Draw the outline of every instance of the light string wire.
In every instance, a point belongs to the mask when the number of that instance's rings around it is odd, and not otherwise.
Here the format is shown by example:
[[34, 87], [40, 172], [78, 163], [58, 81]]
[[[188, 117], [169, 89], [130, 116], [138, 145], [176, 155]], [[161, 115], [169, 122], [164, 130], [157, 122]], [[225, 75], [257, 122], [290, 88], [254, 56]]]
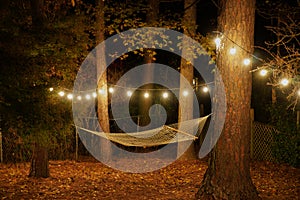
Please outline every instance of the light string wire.
[[[269, 70], [273, 70], [274, 66], [270, 64], [263, 59], [255, 55], [233, 40], [225, 34], [219, 31], [213, 31], [213, 33], [215, 33], [220, 36], [218, 36], [215, 40], [216, 46], [216, 52], [220, 46], [223, 39], [224, 38], [228, 40], [232, 43], [237, 47], [246, 52], [250, 56], [256, 60], [257, 60], [262, 63], [263, 63], [263, 67], [256, 67], [256, 68], [249, 71], [249, 73], [253, 73], [259, 70], [261, 70], [261, 76], [265, 76], [268, 73], [266, 69], [269, 68], [271, 69]], [[143, 91], [147, 92], [154, 91], [173, 91], [180, 90], [180, 88], [137, 88], [117, 85], [115, 84], [107, 84], [108, 90], [109, 93], [113, 93], [114, 88], [119, 88], [126, 89], [127, 91], [128, 96], [131, 96], [133, 91]], [[60, 90], [59, 95], [61, 96], [65, 96], [65, 92], [69, 93], [69, 99], [73, 99], [74, 95], [80, 96], [77, 95], [86, 94], [87, 100], [88, 99], [90, 99], [90, 96], [96, 97], [97, 96], [97, 92], [101, 94], [101, 90], [104, 86], [99, 87], [101, 88], [82, 91], [76, 91], [76, 94], [71, 93], [75, 91], [65, 88], [60, 87], [56, 90]], [[205, 93], [209, 91], [208, 86], [215, 83], [214, 82], [211, 82], [207, 83], [193, 84], [193, 88], [195, 91], [195, 88], [203, 87], [203, 90]], [[281, 85], [286, 86], [289, 84], [289, 80], [286, 78], [282, 78], [280, 82]], [[251, 61], [250, 59], [246, 58], [244, 60], [244, 65], [250, 65]], [[233, 49], [231, 53], [233, 56], [236, 52], [237, 51]], [[300, 87], [297, 92], [297, 93], [300, 97]], [[50, 90], [50, 92], [54, 90], [53, 86]], [[87, 94], [88, 93], [93, 93], [91, 94]], [[77, 100], [81, 100], [81, 98]]]

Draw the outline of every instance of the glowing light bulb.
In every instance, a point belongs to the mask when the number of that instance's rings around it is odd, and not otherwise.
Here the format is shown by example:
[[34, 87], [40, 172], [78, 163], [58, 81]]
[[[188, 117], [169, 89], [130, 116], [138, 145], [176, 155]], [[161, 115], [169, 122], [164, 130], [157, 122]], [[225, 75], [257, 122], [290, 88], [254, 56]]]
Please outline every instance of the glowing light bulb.
[[247, 58], [243, 60], [244, 65], [248, 66], [251, 62], [249, 58]]
[[208, 87], [203, 87], [203, 92], [207, 93], [209, 91]]
[[69, 100], [73, 99], [73, 95], [72, 94], [68, 94], [67, 97]]
[[94, 91], [92, 95], [95, 99], [97, 96], [96, 91], [95, 93]]
[[132, 96], [132, 91], [127, 91], [127, 96], [130, 97]]
[[146, 92], [145, 94], [144, 92], [144, 97], [147, 98], [150, 96], [148, 92]]
[[110, 87], [109, 89], [109, 93], [113, 93], [114, 92], [114, 88]]
[[80, 100], [83, 98], [81, 96], [77, 96], [77, 100], [81, 101]]
[[289, 84], [289, 80], [285, 78], [284, 78], [280, 81], [281, 85], [286, 86]]
[[266, 76], [268, 72], [266, 69], [262, 69], [261, 71], [260, 69], [260, 75], [262, 76]]
[[188, 96], [188, 91], [186, 90], [185, 91], [184, 90], [182, 94], [184, 95], [182, 96]]
[[221, 40], [218, 36], [217, 39], [216, 37], [214, 41], [217, 49], [221, 46]]
[[84, 97], [88, 100], [92, 99], [90, 98], [92, 97], [88, 94]]
[[49, 88], [49, 91], [52, 92], [54, 90], [51, 86], [51, 88]]
[[229, 52], [231, 55], [235, 55], [236, 53], [236, 47], [235, 49], [234, 47], [230, 49]]
[[63, 91], [61, 91], [57, 94], [59, 94], [59, 96], [63, 97], [65, 94]]
[[104, 89], [98, 89], [98, 93], [102, 95], [106, 94], [105, 93]]
[[297, 91], [298, 96], [300, 96], [300, 89], [298, 89], [298, 93]]
[[168, 93], [166, 92], [164, 92], [162, 96], [164, 97], [162, 98], [166, 98], [164, 99], [168, 98]]

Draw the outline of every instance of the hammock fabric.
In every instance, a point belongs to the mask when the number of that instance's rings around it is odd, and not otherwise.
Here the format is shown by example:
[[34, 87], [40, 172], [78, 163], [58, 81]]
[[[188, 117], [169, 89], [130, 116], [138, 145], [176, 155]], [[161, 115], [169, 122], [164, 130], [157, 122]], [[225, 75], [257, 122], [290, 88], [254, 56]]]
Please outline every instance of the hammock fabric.
[[[198, 138], [202, 131], [207, 119], [210, 115], [196, 119], [185, 121], [167, 126], [167, 125], [154, 129], [139, 132], [131, 133], [108, 133], [93, 131], [84, 128], [78, 127], [76, 128], [82, 132], [87, 132], [107, 139], [113, 142], [121, 144], [125, 146], [143, 147], [147, 147], [163, 145], [180, 142], [194, 140]], [[196, 135], [192, 134], [196, 132]]]

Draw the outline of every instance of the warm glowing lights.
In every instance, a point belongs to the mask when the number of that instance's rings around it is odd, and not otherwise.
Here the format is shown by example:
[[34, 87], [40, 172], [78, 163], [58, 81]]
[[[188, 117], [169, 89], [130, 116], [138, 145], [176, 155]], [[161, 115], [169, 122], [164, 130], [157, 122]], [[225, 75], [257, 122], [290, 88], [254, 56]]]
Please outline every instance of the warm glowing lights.
[[73, 99], [73, 95], [72, 94], [68, 94], [67, 97], [70, 101], [71, 100]]
[[203, 89], [202, 89], [204, 93], [207, 93], [209, 91], [208, 87], [203, 87]]
[[162, 95], [164, 99], [168, 98], [168, 93], [166, 92], [165, 91]]
[[114, 92], [114, 88], [110, 87], [109, 89], [109, 93], [113, 93]]
[[133, 91], [127, 91], [127, 93], [126, 93], [128, 97], [131, 97], [133, 93], [131, 92]]
[[260, 69], [260, 75], [262, 76], [266, 76], [268, 72], [266, 69], [262, 69], [261, 71]]
[[[100, 88], [96, 90], [90, 91], [80, 91], [76, 94], [68, 93], [72, 91], [67, 89], [64, 91], [59, 91], [52, 87], [48, 88], [49, 92], [55, 91], [55, 93], [62, 97], [66, 96], [67, 98], [71, 100], [76, 97], [77, 100], [82, 100], [83, 98], [87, 100], [92, 98], [97, 98], [97, 95], [107, 95], [107, 92], [112, 93], [116, 92], [117, 94], [118, 90], [115, 91], [114, 87], [116, 88], [119, 86], [112, 84], [107, 84], [109, 85], [104, 85]], [[218, 50], [222, 45], [222, 48], [228, 45], [232, 48], [225, 49], [225, 52], [229, 55], [235, 55], [241, 51], [245, 53], [246, 52], [245, 48], [241, 46], [237, 43], [232, 40], [222, 33], [217, 31], [216, 32], [221, 37], [217, 37], [213, 40]], [[259, 72], [260, 76], [264, 77], [272, 73], [273, 66], [269, 65], [263, 66], [260, 70], [259, 67], [249, 72]], [[249, 55], [249, 52], [247, 57], [237, 61], [240, 62], [241, 65], [248, 66], [255, 60], [260, 60], [258, 61], [264, 60], [254, 55]], [[290, 79], [286, 78], [280, 79], [282, 80], [277, 80], [277, 86], [288, 86], [289, 84], [295, 86], [294, 80], [291, 76]], [[163, 99], [169, 98], [170, 94], [167, 90], [163, 89], [148, 89], [148, 91], [157, 90], [165, 91], [159, 94]], [[131, 87], [125, 88], [126, 89], [122, 93], [130, 98], [133, 94], [134, 88], [129, 88]], [[193, 92], [186, 89], [182, 91], [180, 87], [181, 96], [185, 97], [189, 96], [187, 95], [193, 96]], [[198, 91], [199, 86], [197, 78], [194, 78], [192, 82], [195, 88], [194, 92]], [[203, 89], [202, 92], [205, 93], [210, 92], [209, 87], [205, 86], [206, 84], [199, 87]], [[300, 97], [300, 89], [297, 85], [298, 88], [293, 88], [293, 91], [297, 93], [295, 94]], [[146, 91], [142, 94], [146, 99], [150, 97], [150, 93]], [[228, 40], [228, 44], [226, 41], [226, 45], [223, 45], [223, 40], [227, 40]], [[153, 93], [153, 98], [157, 97], [156, 93], [157, 92]], [[81, 93], [82, 97], [77, 95]], [[242, 55], [238, 55], [239, 59]], [[169, 89], [171, 91], [176, 89]], [[67, 96], [65, 92], [69, 94]], [[192, 95], [188, 94], [191, 93]], [[135, 88], [141, 90], [141, 89]]]
[[184, 92], [183, 90], [183, 94], [182, 92], [183, 96], [186, 96], [184, 97], [188, 96], [188, 91], [186, 89]]
[[280, 82], [281, 85], [286, 86], [289, 84], [289, 80], [287, 78], [283, 78]]
[[244, 65], [248, 66], [249, 64], [250, 66], [251, 60], [248, 58], [247, 58], [243, 60]]
[[145, 98], [149, 98], [149, 96], [150, 96], [148, 92], [145, 92], [144, 95]]
[[63, 91], [61, 91], [57, 94], [59, 94], [59, 96], [63, 97], [65, 94]]
[[221, 46], [221, 39], [217, 37], [217, 39], [216, 37], [214, 41], [217, 49]]
[[235, 49], [237, 48], [232, 47], [229, 51], [229, 52], [231, 55], [235, 55], [237, 50]]
[[98, 93], [101, 95], [104, 95], [105, 94], [105, 90], [101, 88], [102, 89], [98, 89]]
[[88, 100], [92, 99], [90, 98], [92, 97], [88, 94], [84, 97]]

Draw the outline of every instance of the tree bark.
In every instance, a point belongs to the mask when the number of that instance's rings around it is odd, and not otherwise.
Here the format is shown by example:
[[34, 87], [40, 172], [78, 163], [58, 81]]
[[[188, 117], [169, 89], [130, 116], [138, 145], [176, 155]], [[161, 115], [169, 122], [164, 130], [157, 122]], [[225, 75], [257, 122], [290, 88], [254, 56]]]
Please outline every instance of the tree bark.
[[[222, 44], [217, 56], [217, 65], [224, 83], [225, 89], [227, 108], [227, 113], [217, 113], [218, 106], [225, 106], [219, 104], [217, 100], [219, 97], [217, 91], [215, 96], [216, 106], [215, 108], [217, 115], [226, 115], [224, 127], [221, 136], [212, 152], [209, 161], [209, 166], [205, 174], [199, 190], [195, 197], [198, 199], [228, 199], [232, 200], [239, 199], [247, 200], [260, 199], [250, 176], [250, 111], [252, 78], [249, 72], [251, 68], [242, 64], [244, 58], [250, 58], [249, 53], [253, 53], [254, 35], [255, 0], [221, 0], [221, 12], [218, 19], [219, 29], [224, 35], [222, 40]], [[237, 50], [235, 55], [230, 55], [228, 50], [234, 46]], [[220, 79], [216, 80], [216, 90], [220, 89]], [[239, 48], [240, 45], [243, 49]]]
[[[149, 27], [155, 26], [155, 22], [156, 23], [158, 19], [159, 9], [159, 0], [148, 0], [148, 10], [146, 18], [146, 21]], [[150, 123], [150, 118], [146, 117], [148, 114], [149, 109], [153, 102], [154, 101], [150, 98], [146, 100], [143, 96], [140, 96], [141, 100], [139, 104], [139, 115], [142, 116], [139, 121], [140, 125], [144, 126]], [[148, 63], [153, 63], [153, 55], [154, 51], [149, 49], [146, 49], [144, 55], [144, 59], [145, 63], [150, 64]], [[154, 76], [152, 68], [148, 67], [145, 70], [144, 77], [144, 81], [147, 82], [152, 82], [153, 80], [153, 76]], [[149, 84], [143, 88], [145, 89], [145, 90], [153, 88], [153, 84]], [[151, 35], [148, 36], [151, 37]]]
[[[178, 115], [178, 119], [183, 121], [193, 119], [193, 96], [191, 95], [187, 96], [183, 96], [183, 92], [185, 88], [180, 87], [182, 86], [183, 76], [192, 86], [194, 73], [193, 64], [187, 63], [185, 59], [181, 59], [180, 71], [181, 75], [180, 80], [180, 84], [179, 107], [180, 107]], [[189, 6], [193, 4], [195, 0], [184, 0], [184, 8], [189, 8], [185, 10], [183, 20], [184, 30], [184, 34], [191, 37], [196, 33], [196, 4], [190, 7]], [[197, 157], [194, 142], [185, 150], [185, 148], [188, 142], [182, 142], [178, 143], [178, 147], [177, 151], [178, 159], [183, 160], [197, 159]], [[186, 50], [184, 50], [188, 48], [183, 48], [182, 55], [189, 54]], [[184, 40], [183, 42], [183, 46], [186, 46]], [[180, 113], [180, 110], [185, 111]], [[179, 122], [178, 121], [180, 127], [180, 120]]]
[[[48, 169], [49, 164], [47, 148], [43, 145], [42, 145], [40, 140], [38, 138], [34, 146], [29, 175], [29, 177], [41, 177], [46, 178], [50, 176], [49, 167]], [[31, 5], [32, 25], [34, 31], [40, 31], [44, 26], [44, 0], [32, 0], [30, 1]]]
[[38, 178], [43, 177], [41, 178], [46, 178], [50, 176], [49, 168], [48, 155], [47, 148], [43, 146], [36, 143], [34, 147], [33, 156], [32, 156], [30, 172], [29, 173], [29, 177], [34, 177]]
[[31, 11], [32, 21], [33, 27], [38, 28], [42, 26], [43, 26], [44, 18], [44, 0], [32, 0], [30, 1], [31, 5]]
[[[101, 71], [105, 70], [101, 76], [98, 81], [98, 89], [102, 90], [103, 92], [102, 93], [98, 95], [98, 109], [97, 111], [99, 123], [103, 132], [108, 133], [110, 132], [109, 118], [108, 109], [108, 100], [107, 77], [106, 65], [105, 52], [105, 46], [102, 46], [102, 48], [97, 47], [96, 56], [96, 61], [97, 71]], [[97, 26], [98, 24], [97, 33], [97, 37], [96, 39], [97, 45], [105, 40], [105, 35], [104, 31], [105, 29], [104, 10], [104, 1], [102, 0], [97, 0]], [[111, 142], [108, 140], [104, 138], [100, 138], [100, 152], [101, 160], [104, 161], [109, 161], [111, 157]]]

